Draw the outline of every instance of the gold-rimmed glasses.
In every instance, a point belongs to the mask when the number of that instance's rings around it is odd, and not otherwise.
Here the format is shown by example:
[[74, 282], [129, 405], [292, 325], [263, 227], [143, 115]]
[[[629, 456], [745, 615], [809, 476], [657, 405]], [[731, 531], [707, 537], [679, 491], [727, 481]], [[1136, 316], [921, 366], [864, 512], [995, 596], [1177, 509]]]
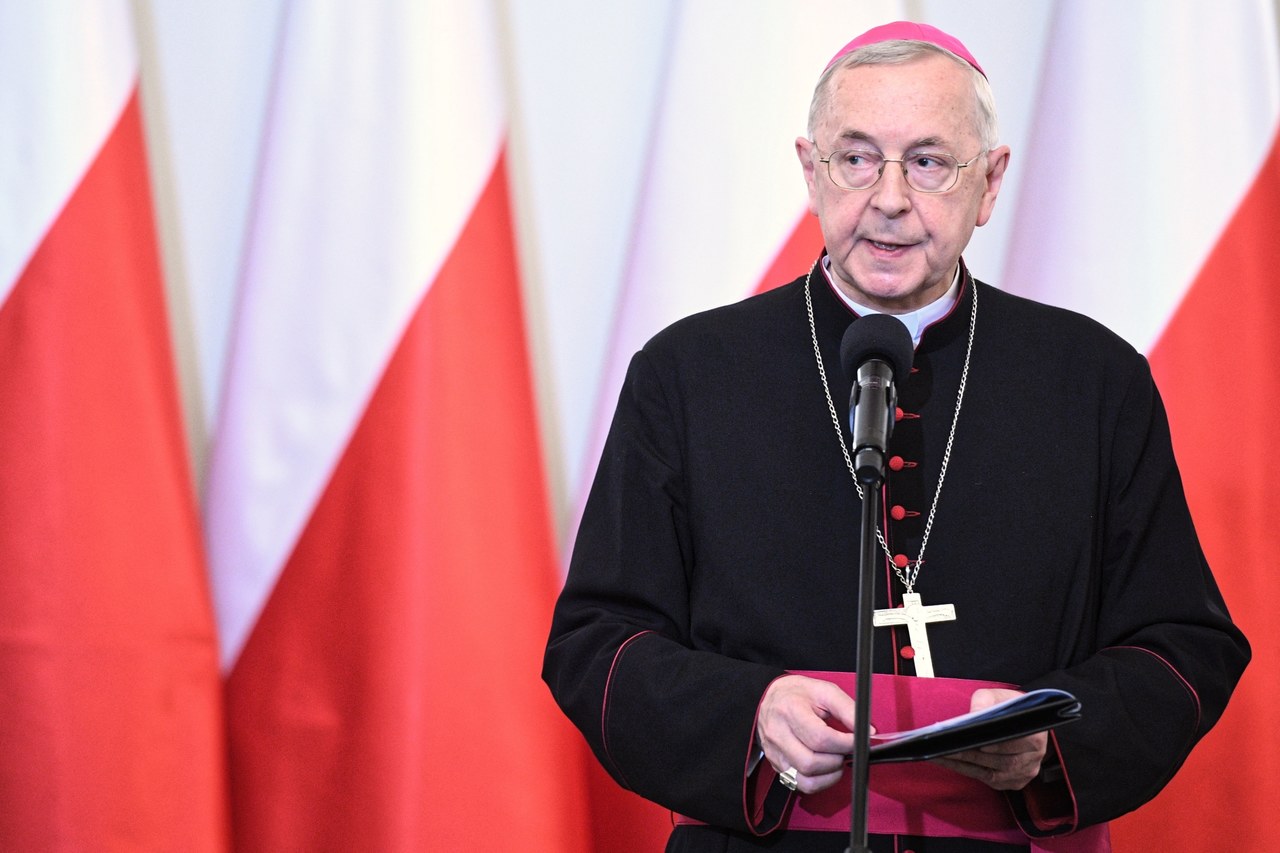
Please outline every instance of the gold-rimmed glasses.
[[907, 185], [918, 193], [943, 193], [953, 188], [958, 181], [960, 171], [976, 162], [987, 150], [981, 151], [968, 161], [960, 162], [953, 156], [942, 151], [922, 150], [910, 151], [901, 158], [888, 158], [871, 149], [850, 148], [838, 150], [825, 157], [820, 157], [819, 162], [826, 164], [829, 177], [836, 186], [846, 190], [863, 190], [871, 188], [880, 180], [888, 163], [899, 163]]

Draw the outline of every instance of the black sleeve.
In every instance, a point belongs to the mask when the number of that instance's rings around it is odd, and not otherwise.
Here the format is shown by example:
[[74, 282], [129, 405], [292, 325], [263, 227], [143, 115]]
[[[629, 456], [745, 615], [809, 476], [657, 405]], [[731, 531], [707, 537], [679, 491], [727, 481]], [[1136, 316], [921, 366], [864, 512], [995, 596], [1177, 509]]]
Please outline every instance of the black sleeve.
[[1062, 779], [1075, 805], [1077, 827], [1109, 820], [1135, 808], [1154, 796], [1180, 767], [1195, 744], [1219, 718], [1251, 654], [1246, 639], [1232, 623], [1196, 536], [1173, 455], [1166, 415], [1144, 359], [1139, 361], [1116, 419], [1101, 510], [1103, 514], [1098, 607], [1098, 651], [1083, 663], [1027, 683], [1025, 688], [1054, 687], [1072, 691], [1083, 703], [1083, 719], [1056, 732]]
[[767, 809], [752, 805], [747, 771], [758, 704], [765, 689], [783, 670], [696, 649], [690, 635], [689, 578], [696, 569], [695, 536], [690, 526], [682, 464], [682, 417], [674, 382], [664, 382], [651, 357], [643, 351], [633, 359], [579, 529], [566, 584], [556, 606], [542, 674], [559, 705], [580, 730], [607, 771], [624, 787], [675, 811], [701, 821], [760, 833], [775, 828], [781, 817], [771, 794]]

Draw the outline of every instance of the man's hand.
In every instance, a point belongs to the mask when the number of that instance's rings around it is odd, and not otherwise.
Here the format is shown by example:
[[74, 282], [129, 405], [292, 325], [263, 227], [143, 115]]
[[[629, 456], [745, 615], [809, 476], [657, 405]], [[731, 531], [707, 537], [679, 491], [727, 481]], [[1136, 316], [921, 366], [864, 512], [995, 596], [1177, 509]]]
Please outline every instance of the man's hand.
[[[996, 790], [1021, 790], [1037, 776], [1046, 753], [1048, 737], [1044, 731], [1035, 734], [954, 754], [933, 760], [936, 764], [981, 781]], [[978, 711], [1019, 695], [1019, 691], [991, 688], [976, 690], [971, 699], [971, 711]]]
[[780, 773], [794, 767], [796, 771], [797, 790], [803, 793], [813, 793], [834, 785], [843, 775], [846, 758], [853, 750], [854, 700], [838, 687], [828, 682], [803, 676], [789, 675], [778, 678], [769, 686], [761, 700], [757, 722], [757, 739], [771, 765]]

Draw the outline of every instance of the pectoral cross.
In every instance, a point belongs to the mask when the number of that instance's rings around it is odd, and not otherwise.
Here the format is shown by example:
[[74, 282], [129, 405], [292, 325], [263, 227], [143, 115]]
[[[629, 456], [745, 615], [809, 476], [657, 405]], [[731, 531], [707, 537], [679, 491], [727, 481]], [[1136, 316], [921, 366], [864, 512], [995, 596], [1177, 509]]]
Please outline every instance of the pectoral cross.
[[954, 604], [923, 606], [919, 593], [907, 592], [902, 595], [903, 606], [898, 608], [875, 610], [873, 614], [873, 625], [877, 627], [907, 624], [910, 644], [914, 652], [913, 662], [917, 677], [933, 678], [934, 674], [928, 641], [926, 625], [933, 622], [950, 621], [956, 618]]

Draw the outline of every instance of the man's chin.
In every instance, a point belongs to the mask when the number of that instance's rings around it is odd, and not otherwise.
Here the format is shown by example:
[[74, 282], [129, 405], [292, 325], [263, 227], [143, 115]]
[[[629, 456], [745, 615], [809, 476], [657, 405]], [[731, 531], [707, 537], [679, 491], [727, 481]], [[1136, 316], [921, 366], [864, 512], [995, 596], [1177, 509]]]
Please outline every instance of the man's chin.
[[856, 301], [878, 310], [893, 313], [902, 313], [920, 307], [928, 301], [921, 293], [918, 283], [893, 282], [873, 282], [867, 286], [854, 289], [850, 295]]

